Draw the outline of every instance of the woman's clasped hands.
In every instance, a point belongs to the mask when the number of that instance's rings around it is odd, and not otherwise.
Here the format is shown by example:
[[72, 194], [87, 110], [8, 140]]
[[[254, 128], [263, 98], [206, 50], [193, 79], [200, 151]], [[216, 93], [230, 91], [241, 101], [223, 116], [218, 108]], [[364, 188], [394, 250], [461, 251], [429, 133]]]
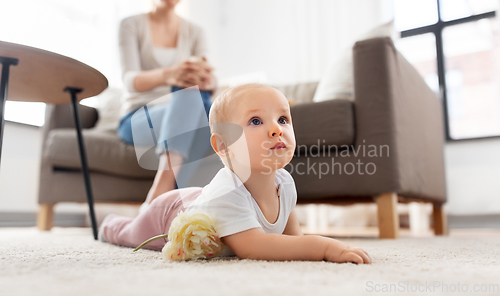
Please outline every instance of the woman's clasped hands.
[[197, 85], [199, 89], [209, 91], [215, 89], [215, 80], [212, 73], [213, 69], [207, 61], [205, 57], [200, 58], [192, 57], [191, 58], [170, 68], [165, 68], [165, 76], [166, 84], [171, 85], [175, 85], [184, 88], [191, 87]]

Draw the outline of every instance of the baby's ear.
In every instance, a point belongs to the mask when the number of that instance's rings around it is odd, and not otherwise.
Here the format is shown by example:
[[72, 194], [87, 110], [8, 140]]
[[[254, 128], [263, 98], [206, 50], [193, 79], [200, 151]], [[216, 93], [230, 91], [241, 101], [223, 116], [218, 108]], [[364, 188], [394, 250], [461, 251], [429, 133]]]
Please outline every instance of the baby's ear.
[[[227, 157], [231, 157], [231, 153], [229, 150], [225, 137], [219, 133], [213, 133], [211, 136], [210, 141], [211, 145], [214, 150], [222, 159], [227, 159], [225, 158]], [[228, 155], [226, 156], [226, 153], [228, 153]]]

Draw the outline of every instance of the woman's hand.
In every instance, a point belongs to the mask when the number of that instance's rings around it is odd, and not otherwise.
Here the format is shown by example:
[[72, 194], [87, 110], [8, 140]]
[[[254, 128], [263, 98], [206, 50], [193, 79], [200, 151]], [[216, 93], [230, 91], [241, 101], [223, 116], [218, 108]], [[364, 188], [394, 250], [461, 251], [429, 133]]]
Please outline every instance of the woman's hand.
[[216, 80], [214, 75], [212, 74], [213, 68], [209, 65], [205, 56], [202, 57], [203, 68], [205, 72], [204, 73], [206, 74], [201, 81], [201, 83], [199, 86], [200, 90], [207, 91], [211, 91], [215, 89], [216, 85]]
[[197, 68], [193, 63], [188, 61], [184, 61], [184, 62], [168, 68], [164, 68], [164, 73], [165, 83], [168, 85], [174, 85], [185, 88], [195, 85], [200, 81], [197, 75], [195, 75]]
[[332, 262], [340, 263], [351, 262], [358, 264], [371, 264], [372, 261], [371, 258], [366, 251], [362, 250], [363, 249], [353, 247], [334, 239], [331, 239], [328, 244], [325, 254], [325, 260]]
[[165, 72], [164, 72], [166, 84], [170, 85], [174, 85], [185, 88], [197, 85], [199, 86], [200, 90], [213, 90], [215, 87], [215, 81], [214, 77], [212, 73], [212, 67], [207, 63], [205, 58], [203, 56], [202, 60], [196, 61], [191, 61], [187, 60], [175, 66], [169, 68], [165, 68]]

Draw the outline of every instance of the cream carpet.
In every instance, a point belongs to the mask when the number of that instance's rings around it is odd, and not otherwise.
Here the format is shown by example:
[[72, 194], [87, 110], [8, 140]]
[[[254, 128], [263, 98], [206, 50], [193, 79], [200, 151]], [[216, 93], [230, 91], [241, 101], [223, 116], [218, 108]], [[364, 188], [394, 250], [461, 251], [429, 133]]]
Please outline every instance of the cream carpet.
[[233, 259], [204, 260], [187, 262], [168, 262], [161, 260], [160, 253], [146, 250], [135, 253], [128, 249], [94, 241], [89, 228], [55, 228], [50, 232], [40, 232], [34, 228], [2, 228], [0, 232], [0, 295], [203, 295], [384, 295], [457, 295], [468, 295], [473, 289], [480, 290], [475, 295], [500, 295], [500, 237], [442, 237], [404, 238], [397, 240], [380, 240], [373, 238], [342, 239], [349, 243], [363, 248], [369, 252], [373, 259], [373, 265], [336, 264], [325, 262], [275, 262]]

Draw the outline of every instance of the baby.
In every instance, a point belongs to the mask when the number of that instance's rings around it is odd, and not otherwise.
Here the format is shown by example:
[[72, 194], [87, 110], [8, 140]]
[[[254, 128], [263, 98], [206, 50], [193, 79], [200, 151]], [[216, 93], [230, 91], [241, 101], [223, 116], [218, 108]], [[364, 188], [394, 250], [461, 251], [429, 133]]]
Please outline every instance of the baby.
[[[221, 256], [236, 255], [241, 258], [268, 260], [305, 260], [338, 262], [371, 263], [371, 258], [364, 250], [352, 247], [337, 240], [317, 235], [303, 235], [294, 209], [297, 197], [294, 181], [289, 173], [282, 168], [291, 161], [295, 148], [295, 139], [288, 100], [280, 92], [273, 88], [258, 84], [249, 84], [231, 88], [223, 92], [214, 102], [210, 110], [209, 119], [211, 134], [211, 145], [224, 164], [224, 168], [220, 170], [209, 184], [203, 188], [187, 188], [170, 191], [159, 196], [135, 219], [110, 215], [105, 220], [100, 229], [101, 240], [122, 246], [135, 247], [153, 236], [168, 233], [170, 224], [179, 212], [197, 209], [206, 211], [214, 218], [218, 235], [228, 247]], [[145, 248], [161, 250], [167, 239], [150, 242]]]

